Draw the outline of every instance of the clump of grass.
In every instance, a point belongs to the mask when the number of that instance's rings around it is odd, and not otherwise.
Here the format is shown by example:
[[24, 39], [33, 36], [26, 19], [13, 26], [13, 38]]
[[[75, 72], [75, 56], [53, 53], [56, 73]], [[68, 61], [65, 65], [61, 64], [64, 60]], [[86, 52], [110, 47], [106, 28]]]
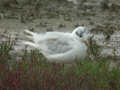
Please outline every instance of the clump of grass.
[[65, 28], [66, 26], [63, 22], [63, 25], [61, 22], [58, 26], [58, 28]]
[[101, 8], [104, 10], [109, 9], [109, 0], [102, 0], [100, 4], [101, 4]]
[[0, 62], [3, 63], [8, 63], [8, 59], [12, 58], [11, 57], [9, 54], [9, 53], [13, 48], [14, 43], [15, 45], [15, 41], [10, 39], [12, 38], [10, 37], [8, 37], [8, 40], [1, 42], [0, 47]]
[[94, 41], [92, 36], [89, 40], [88, 53], [89, 56], [92, 56], [92, 58], [96, 59], [101, 56], [100, 51], [101, 53], [101, 46], [97, 44], [95, 40]]
[[[78, 71], [76, 71], [76, 74], [79, 76], [84, 76], [86, 72], [87, 77], [88, 75], [88, 80], [85, 82], [89, 81], [90, 78], [92, 84], [94, 88], [94, 90], [101, 90], [108, 89], [112, 87], [117, 88], [119, 87], [118, 83], [120, 83], [119, 80], [118, 76], [117, 75], [120, 71], [120, 69], [116, 68], [113, 68], [110, 72], [109, 67], [109, 62], [105, 61], [107, 60], [101, 59], [98, 61], [93, 61], [87, 60], [81, 63], [80, 66], [78, 63]], [[111, 81], [112, 82], [116, 85], [110, 86], [110, 85]], [[115, 75], [116, 72], [116, 77]]]

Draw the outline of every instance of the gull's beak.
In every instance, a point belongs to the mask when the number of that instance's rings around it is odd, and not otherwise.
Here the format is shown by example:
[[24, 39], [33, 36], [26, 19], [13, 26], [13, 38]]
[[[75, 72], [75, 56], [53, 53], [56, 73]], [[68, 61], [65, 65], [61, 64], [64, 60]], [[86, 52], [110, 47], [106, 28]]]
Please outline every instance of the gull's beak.
[[82, 41], [86, 46], [88, 46], [88, 42], [89, 38], [90, 38], [94, 35], [88, 31], [89, 32], [86, 32]]
[[82, 40], [83, 43], [87, 46], [88, 46], [88, 41], [86, 40]]

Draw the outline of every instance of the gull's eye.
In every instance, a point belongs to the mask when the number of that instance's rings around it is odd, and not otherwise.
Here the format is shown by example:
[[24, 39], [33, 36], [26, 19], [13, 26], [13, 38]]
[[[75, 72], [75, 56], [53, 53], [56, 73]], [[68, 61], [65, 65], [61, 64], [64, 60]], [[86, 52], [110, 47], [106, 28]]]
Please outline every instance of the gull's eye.
[[83, 35], [84, 31], [80, 33], [80, 36], [83, 37]]
[[76, 34], [76, 35], [80, 37], [80, 38], [83, 37], [83, 33], [85, 32], [78, 33], [77, 31]]
[[83, 35], [83, 32], [81, 32], [79, 36], [80, 37], [84, 36]]

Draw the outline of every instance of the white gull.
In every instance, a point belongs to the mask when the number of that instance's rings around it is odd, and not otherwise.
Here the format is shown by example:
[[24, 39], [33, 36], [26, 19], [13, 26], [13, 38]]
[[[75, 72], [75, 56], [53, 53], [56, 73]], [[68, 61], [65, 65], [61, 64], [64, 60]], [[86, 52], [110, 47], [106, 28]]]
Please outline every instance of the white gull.
[[31, 46], [39, 50], [40, 50], [41, 53], [45, 56], [48, 61], [52, 62], [63, 63], [67, 63], [77, 60], [82, 60], [86, 57], [87, 53], [87, 40], [89, 35], [88, 31], [86, 27], [78, 26], [80, 27], [75, 28], [72, 33], [64, 32], [46, 32], [45, 34], [41, 33], [35, 33], [31, 31], [27, 30], [24, 31], [28, 34], [30, 35], [27, 35], [28, 38], [32, 40], [33, 41], [23, 41], [24, 44], [30, 46]]

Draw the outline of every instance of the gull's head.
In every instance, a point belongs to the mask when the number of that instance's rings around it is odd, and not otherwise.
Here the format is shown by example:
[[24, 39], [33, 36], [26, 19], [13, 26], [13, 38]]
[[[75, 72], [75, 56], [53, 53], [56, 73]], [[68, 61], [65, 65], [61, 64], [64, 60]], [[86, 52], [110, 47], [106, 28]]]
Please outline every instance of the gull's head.
[[88, 39], [90, 35], [90, 34], [87, 28], [83, 26], [78, 26], [80, 27], [75, 28], [72, 33], [73, 37], [74, 37], [78, 40], [85, 42], [87, 44]]

